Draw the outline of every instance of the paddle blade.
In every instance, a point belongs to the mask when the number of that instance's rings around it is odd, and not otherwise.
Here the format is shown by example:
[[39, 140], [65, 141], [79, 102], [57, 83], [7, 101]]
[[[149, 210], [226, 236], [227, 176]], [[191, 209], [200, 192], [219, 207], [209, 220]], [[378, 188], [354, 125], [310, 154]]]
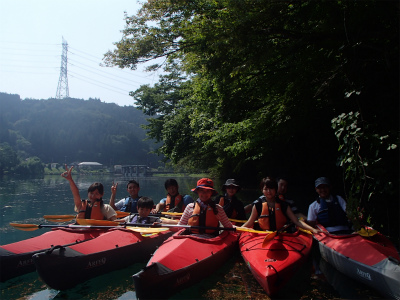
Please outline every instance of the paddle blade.
[[373, 236], [378, 233], [378, 231], [373, 229], [365, 228], [361, 228], [357, 233], [362, 236], [365, 237], [369, 237]]
[[269, 234], [265, 236], [265, 237], [262, 244], [262, 248], [264, 248], [274, 239], [277, 234], [277, 232], [273, 232]]
[[77, 216], [73, 215], [44, 215], [43, 218], [49, 221], [54, 222], [65, 222], [73, 220]]
[[142, 233], [147, 233], [145, 234], [152, 233], [158, 233], [160, 232], [169, 230], [169, 228], [154, 228], [136, 227], [126, 227], [126, 229], [137, 232]]
[[31, 224], [24, 224], [12, 223], [8, 223], [12, 226], [20, 230], [27, 231], [33, 231], [39, 229], [39, 225]]
[[264, 234], [268, 232], [265, 231], [260, 231], [256, 230], [243, 227], [236, 227], [236, 231], [247, 232], [253, 233]]
[[76, 220], [79, 225], [102, 226], [117, 226], [121, 223], [112, 221], [104, 220], [86, 219], [78, 219], [80, 218], [76, 219]]
[[117, 216], [117, 218], [122, 218], [127, 216], [131, 214], [129, 212], [117, 211], [116, 210]]

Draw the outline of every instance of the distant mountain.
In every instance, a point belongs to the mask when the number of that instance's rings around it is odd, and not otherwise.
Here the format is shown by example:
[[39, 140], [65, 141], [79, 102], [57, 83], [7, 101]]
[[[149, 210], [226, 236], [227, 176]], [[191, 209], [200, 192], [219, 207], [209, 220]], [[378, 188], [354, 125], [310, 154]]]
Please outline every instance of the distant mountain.
[[160, 158], [153, 154], [148, 153], [156, 147], [153, 141], [144, 141], [146, 134], [140, 125], [147, 124], [146, 116], [140, 111], [130, 106], [121, 107], [111, 103], [104, 103], [97, 99], [91, 99], [87, 100], [70, 98], [64, 99], [50, 99], [44, 100], [26, 99], [22, 100], [19, 95], [0, 93], [0, 143], [7, 143], [22, 157], [38, 156], [44, 163], [58, 162], [63, 164], [65, 162], [96, 161], [106, 165], [125, 164], [145, 164], [152, 167], [156, 167]]

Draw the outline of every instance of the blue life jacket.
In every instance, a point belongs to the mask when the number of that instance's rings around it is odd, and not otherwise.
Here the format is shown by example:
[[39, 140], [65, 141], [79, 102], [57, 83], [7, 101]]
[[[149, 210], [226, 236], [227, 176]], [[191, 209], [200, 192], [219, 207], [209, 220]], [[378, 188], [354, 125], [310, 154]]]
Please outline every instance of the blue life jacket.
[[130, 216], [128, 222], [126, 223], [132, 223], [149, 224], [153, 224], [154, 222], [158, 222], [161, 220], [157, 217], [151, 216], [143, 217], [145, 218], [140, 218], [138, 214], [135, 214]]
[[138, 197], [134, 199], [133, 198], [129, 196], [130, 197], [125, 198], [125, 201], [123, 206], [120, 210], [120, 211], [132, 213], [137, 213], [137, 203], [139, 199], [141, 196]]
[[317, 215], [317, 221], [325, 227], [330, 227], [342, 225], [348, 226], [349, 225], [347, 217], [345, 212], [340, 205], [337, 196], [333, 195], [333, 201], [328, 202], [324, 199], [319, 197], [316, 201], [320, 204], [320, 208]]

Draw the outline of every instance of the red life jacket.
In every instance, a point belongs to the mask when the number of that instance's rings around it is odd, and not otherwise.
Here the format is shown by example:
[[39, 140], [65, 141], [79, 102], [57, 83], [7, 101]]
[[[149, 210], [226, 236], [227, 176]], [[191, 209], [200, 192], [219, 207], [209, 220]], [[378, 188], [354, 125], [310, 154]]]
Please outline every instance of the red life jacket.
[[93, 206], [88, 206], [88, 201], [86, 200], [82, 200], [82, 202], [81, 207], [77, 216], [77, 220], [78, 218], [85, 219], [89, 219], [104, 220], [106, 219], [101, 210], [101, 203], [100, 201], [96, 201]]
[[[270, 219], [269, 217], [270, 213], [269, 209], [268, 204], [267, 202], [263, 202], [262, 205], [262, 210], [261, 214], [258, 219], [259, 225], [262, 230], [270, 230], [271, 226], [270, 225]], [[284, 212], [282, 211], [280, 203], [275, 202], [275, 215], [276, 229], [279, 229], [283, 227], [287, 222], [287, 218]]]
[[[195, 202], [194, 204], [194, 208], [192, 216], [190, 217], [188, 221], [188, 225], [193, 226], [201, 226], [214, 227], [218, 227], [219, 223], [219, 221], [217, 217], [214, 213], [214, 212], [213, 208], [208, 205], [206, 211], [201, 212], [201, 208], [199, 203]], [[205, 230], [191, 229], [192, 234], [193, 233], [202, 233], [204, 232], [210, 234], [215, 234], [217, 230], [213, 230], [211, 229]], [[200, 218], [204, 218], [205, 216], [205, 224], [201, 224], [200, 219]]]
[[174, 200], [172, 196], [168, 194], [167, 193], [167, 197], [165, 206], [163, 211], [166, 212], [176, 207], [181, 207], [180, 212], [183, 212], [185, 208], [184, 204], [183, 203], [183, 199], [181, 195], [179, 194], [174, 197]]

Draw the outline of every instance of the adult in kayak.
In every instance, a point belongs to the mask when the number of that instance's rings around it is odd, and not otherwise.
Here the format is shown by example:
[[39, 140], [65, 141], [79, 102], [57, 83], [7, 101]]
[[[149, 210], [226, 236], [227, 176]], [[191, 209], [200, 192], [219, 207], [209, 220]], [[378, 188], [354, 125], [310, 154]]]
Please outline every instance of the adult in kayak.
[[159, 201], [155, 208], [154, 213], [167, 212], [175, 212], [182, 213], [185, 209], [188, 204], [194, 202], [192, 197], [189, 195], [181, 195], [179, 192], [179, 186], [176, 180], [171, 178], [166, 180], [164, 185], [167, 192], [167, 196]]
[[116, 219], [116, 213], [114, 209], [109, 205], [103, 203], [104, 188], [102, 184], [97, 182], [93, 183], [88, 189], [88, 199], [83, 201], [80, 197], [79, 191], [75, 183], [72, 178], [72, 173], [73, 165], [69, 170], [67, 165], [65, 165], [66, 171], [61, 174], [62, 178], [63, 177], [69, 182], [71, 191], [74, 197], [75, 211], [78, 212], [77, 218], [87, 219], [108, 220], [112, 221]]
[[352, 233], [346, 213], [346, 203], [344, 199], [338, 195], [333, 195], [331, 192], [331, 184], [329, 179], [325, 177], [321, 177], [315, 180], [315, 190], [319, 196], [317, 200], [310, 204], [308, 211], [307, 223], [314, 227], [318, 223], [323, 225], [329, 233], [338, 234], [347, 234]]
[[[197, 185], [194, 189], [190, 190], [198, 195], [198, 199], [193, 203], [187, 205], [179, 221], [178, 225], [202, 226], [213, 227], [218, 227], [220, 221], [222, 226], [232, 228], [233, 226], [229, 220], [223, 208], [218, 204], [212, 201], [212, 197], [219, 193], [214, 189], [214, 185], [212, 180], [208, 178], [203, 178], [197, 181]], [[201, 237], [208, 238], [214, 237], [219, 234], [219, 230], [199, 229], [191, 229], [189, 233], [195, 234]]]
[[115, 210], [117, 210], [132, 213], [138, 213], [137, 206], [138, 201], [141, 196], [138, 195], [140, 188], [139, 183], [135, 180], [130, 180], [127, 184], [127, 191], [129, 195], [129, 196], [125, 198], [120, 200], [116, 203], [115, 204], [115, 200], [118, 184], [118, 183], [112, 185], [111, 191], [110, 206]]
[[236, 193], [240, 191], [241, 187], [238, 184], [235, 179], [227, 179], [224, 185], [223, 183], [222, 189], [224, 193], [223, 195], [217, 195], [213, 202], [222, 206], [228, 218], [236, 219], [241, 220], [247, 220], [246, 216], [243, 203], [236, 197]]
[[[279, 199], [277, 192], [278, 186], [276, 180], [270, 177], [266, 177], [261, 180], [260, 187], [264, 195], [258, 199], [253, 206], [251, 214], [247, 222], [241, 227], [252, 228], [259, 230], [275, 231], [281, 228], [290, 221], [297, 226], [315, 233], [321, 232], [320, 231], [303, 222], [299, 221], [292, 211], [289, 204]], [[258, 224], [254, 222], [258, 219]]]

